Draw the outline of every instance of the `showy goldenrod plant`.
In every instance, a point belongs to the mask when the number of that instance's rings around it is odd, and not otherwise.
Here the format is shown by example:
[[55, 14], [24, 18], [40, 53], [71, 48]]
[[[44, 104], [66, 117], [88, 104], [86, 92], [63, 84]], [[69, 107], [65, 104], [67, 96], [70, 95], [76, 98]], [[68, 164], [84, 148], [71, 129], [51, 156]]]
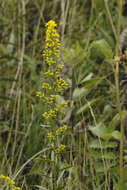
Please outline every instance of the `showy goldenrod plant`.
[[[10, 177], [2, 175], [0, 175], [0, 180], [2, 183], [2, 184], [7, 186], [8, 188], [9, 186], [9, 190], [21, 190], [20, 187], [16, 187], [15, 184], [15, 182], [14, 181], [10, 179]], [[0, 182], [0, 184], [1, 184], [1, 183]]]
[[[43, 53], [44, 59], [44, 64], [46, 65], [46, 69], [43, 77], [43, 81], [41, 87], [41, 91], [37, 92], [37, 96], [42, 100], [43, 104], [45, 107], [45, 112], [41, 114], [43, 118], [45, 123], [44, 124], [49, 126], [50, 131], [48, 132], [47, 137], [48, 141], [50, 141], [50, 144], [52, 148], [52, 157], [52, 161], [54, 161], [54, 168], [56, 165], [55, 161], [58, 156], [58, 154], [62, 152], [65, 148], [66, 147], [60, 140], [59, 136], [63, 136], [66, 130], [67, 130], [67, 126], [66, 125], [60, 126], [58, 126], [58, 117], [62, 109], [67, 106], [67, 102], [65, 101], [61, 102], [61, 104], [57, 104], [57, 97], [58, 95], [62, 95], [63, 91], [67, 88], [67, 82], [63, 79], [62, 74], [62, 69], [64, 65], [60, 63], [59, 57], [60, 49], [60, 37], [56, 30], [57, 24], [52, 20], [50, 20], [46, 25], [46, 34], [45, 45], [45, 49]], [[56, 186], [54, 184], [56, 183], [55, 180], [56, 180], [58, 171], [53, 170], [55, 171], [53, 175], [53, 182], [54, 189], [53, 187], [54, 190]]]

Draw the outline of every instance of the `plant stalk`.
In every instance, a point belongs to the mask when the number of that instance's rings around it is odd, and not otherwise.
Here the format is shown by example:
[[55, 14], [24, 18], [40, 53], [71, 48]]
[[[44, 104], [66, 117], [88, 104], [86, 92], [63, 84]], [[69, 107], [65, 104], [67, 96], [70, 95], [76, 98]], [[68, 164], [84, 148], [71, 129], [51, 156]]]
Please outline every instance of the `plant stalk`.
[[116, 59], [115, 62], [116, 66], [115, 73], [115, 77], [116, 93], [116, 99], [117, 107], [120, 117], [120, 180], [123, 181], [123, 176], [124, 178], [123, 171], [124, 167], [123, 166], [123, 151], [124, 135], [124, 119], [122, 115], [122, 112], [120, 102], [120, 97], [119, 93], [120, 95], [119, 88], [119, 58], [120, 50], [119, 46], [120, 36], [121, 20], [122, 10], [122, 0], [118, 0], [117, 3], [118, 1], [118, 16], [117, 33], [116, 49], [115, 54]]

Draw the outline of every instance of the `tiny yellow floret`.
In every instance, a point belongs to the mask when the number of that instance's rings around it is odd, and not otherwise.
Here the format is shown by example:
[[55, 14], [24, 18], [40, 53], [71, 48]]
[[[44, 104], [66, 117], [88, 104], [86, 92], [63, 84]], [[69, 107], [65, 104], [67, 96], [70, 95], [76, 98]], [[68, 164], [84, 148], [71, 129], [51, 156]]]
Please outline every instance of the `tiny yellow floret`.
[[60, 145], [59, 147], [55, 149], [55, 153], [58, 154], [62, 152], [66, 147], [65, 145]]
[[62, 134], [67, 130], [67, 126], [65, 125], [63, 125], [63, 126], [57, 129], [56, 132], [56, 136], [58, 136]]
[[49, 140], [54, 141], [55, 139], [55, 137], [52, 133], [51, 131], [50, 134], [49, 132], [47, 136]]

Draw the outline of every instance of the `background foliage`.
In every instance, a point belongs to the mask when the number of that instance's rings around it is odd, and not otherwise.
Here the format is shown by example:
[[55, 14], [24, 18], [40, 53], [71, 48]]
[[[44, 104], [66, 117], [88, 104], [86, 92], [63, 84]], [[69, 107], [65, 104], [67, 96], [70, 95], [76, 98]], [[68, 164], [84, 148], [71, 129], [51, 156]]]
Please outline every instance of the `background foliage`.
[[[48, 130], [44, 127], [41, 115], [44, 110], [43, 104], [36, 98], [36, 93], [40, 87], [43, 76], [44, 68], [44, 62], [42, 54], [44, 49], [45, 31], [45, 23], [51, 19], [55, 20], [59, 27], [59, 32], [61, 36], [61, 51], [60, 58], [61, 64], [65, 64], [63, 71], [64, 76], [70, 85], [64, 93], [64, 97], [68, 102], [68, 109], [61, 111], [66, 115], [63, 120], [59, 119], [60, 123], [67, 124], [68, 130], [64, 137], [64, 141], [67, 146], [67, 150], [60, 154], [58, 162], [60, 174], [57, 179], [57, 189], [72, 190], [93, 190], [104, 190], [127, 189], [126, 179], [127, 181], [126, 162], [127, 159], [126, 140], [125, 136], [124, 155], [124, 183], [119, 184], [119, 164], [120, 118], [116, 106], [114, 74], [115, 67], [113, 59], [115, 52], [117, 22], [118, 18], [118, 10], [116, 0], [109, 1], [103, 0], [28, 0], [0, 0], [0, 80], [0, 147], [0, 172], [5, 175], [9, 175], [22, 189], [31, 190], [37, 189], [52, 190], [52, 165], [51, 160], [46, 158], [48, 153], [44, 151], [48, 144], [46, 135]], [[127, 113], [126, 108], [126, 98], [125, 94], [126, 84], [126, 70], [120, 64], [120, 93], [123, 117], [126, 118]], [[126, 16], [122, 18], [122, 29], [126, 24]], [[60, 102], [63, 97], [59, 96]]]

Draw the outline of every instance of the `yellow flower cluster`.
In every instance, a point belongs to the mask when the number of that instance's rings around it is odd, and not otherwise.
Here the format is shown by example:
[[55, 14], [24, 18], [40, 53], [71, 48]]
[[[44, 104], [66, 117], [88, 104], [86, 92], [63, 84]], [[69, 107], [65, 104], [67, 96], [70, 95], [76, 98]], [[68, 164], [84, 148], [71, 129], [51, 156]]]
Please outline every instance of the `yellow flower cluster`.
[[42, 115], [49, 125], [51, 122], [51, 120], [56, 118], [57, 112], [58, 111], [55, 107], [53, 111], [53, 109], [51, 109], [47, 112], [44, 112]]
[[44, 94], [39, 91], [36, 93], [37, 98], [38, 97], [43, 98]]
[[67, 126], [65, 125], [63, 125], [63, 126], [57, 129], [56, 132], [56, 136], [60, 135], [66, 131], [67, 130]]
[[62, 134], [67, 130], [67, 126], [65, 125], [63, 125], [63, 126], [57, 129], [54, 135], [52, 132], [48, 133], [47, 137], [48, 137], [49, 140], [53, 141], [57, 138], [55, 137], [58, 136]]
[[57, 67], [57, 70], [62, 70], [64, 66], [63, 64], [59, 64]]
[[44, 102], [48, 102], [48, 98], [43, 94], [45, 93], [43, 93], [39, 91], [39, 92], [36, 93], [36, 96], [43, 100]]
[[51, 131], [50, 134], [49, 132], [47, 136], [49, 140], [54, 141], [56, 139], [54, 135], [52, 133]]
[[14, 185], [15, 183], [15, 182], [11, 180], [8, 176], [0, 175], [0, 179], [2, 179], [6, 181], [4, 182], [8, 185]]
[[54, 104], [56, 101], [56, 95], [52, 95], [52, 94], [48, 97], [45, 96], [44, 93], [43, 93], [39, 91], [39, 92], [36, 93], [37, 98], [38, 97], [44, 102], [50, 105]]
[[51, 90], [52, 89], [49, 83], [43, 83], [42, 88], [46, 90]]
[[48, 70], [48, 71], [44, 73], [47, 77], [51, 77], [55, 74], [50, 70]]
[[58, 154], [62, 152], [66, 147], [66, 146], [61, 144], [58, 148], [55, 149], [55, 153]]
[[60, 78], [58, 79], [57, 79], [55, 84], [56, 86], [55, 91], [58, 92], [62, 92], [65, 88], [66, 90], [67, 85], [66, 81], [64, 79]]
[[15, 186], [15, 182], [8, 177], [9, 176], [0, 175], [0, 179], [4, 180], [4, 183], [9, 186], [10, 186], [11, 190], [20, 190], [20, 188]]

